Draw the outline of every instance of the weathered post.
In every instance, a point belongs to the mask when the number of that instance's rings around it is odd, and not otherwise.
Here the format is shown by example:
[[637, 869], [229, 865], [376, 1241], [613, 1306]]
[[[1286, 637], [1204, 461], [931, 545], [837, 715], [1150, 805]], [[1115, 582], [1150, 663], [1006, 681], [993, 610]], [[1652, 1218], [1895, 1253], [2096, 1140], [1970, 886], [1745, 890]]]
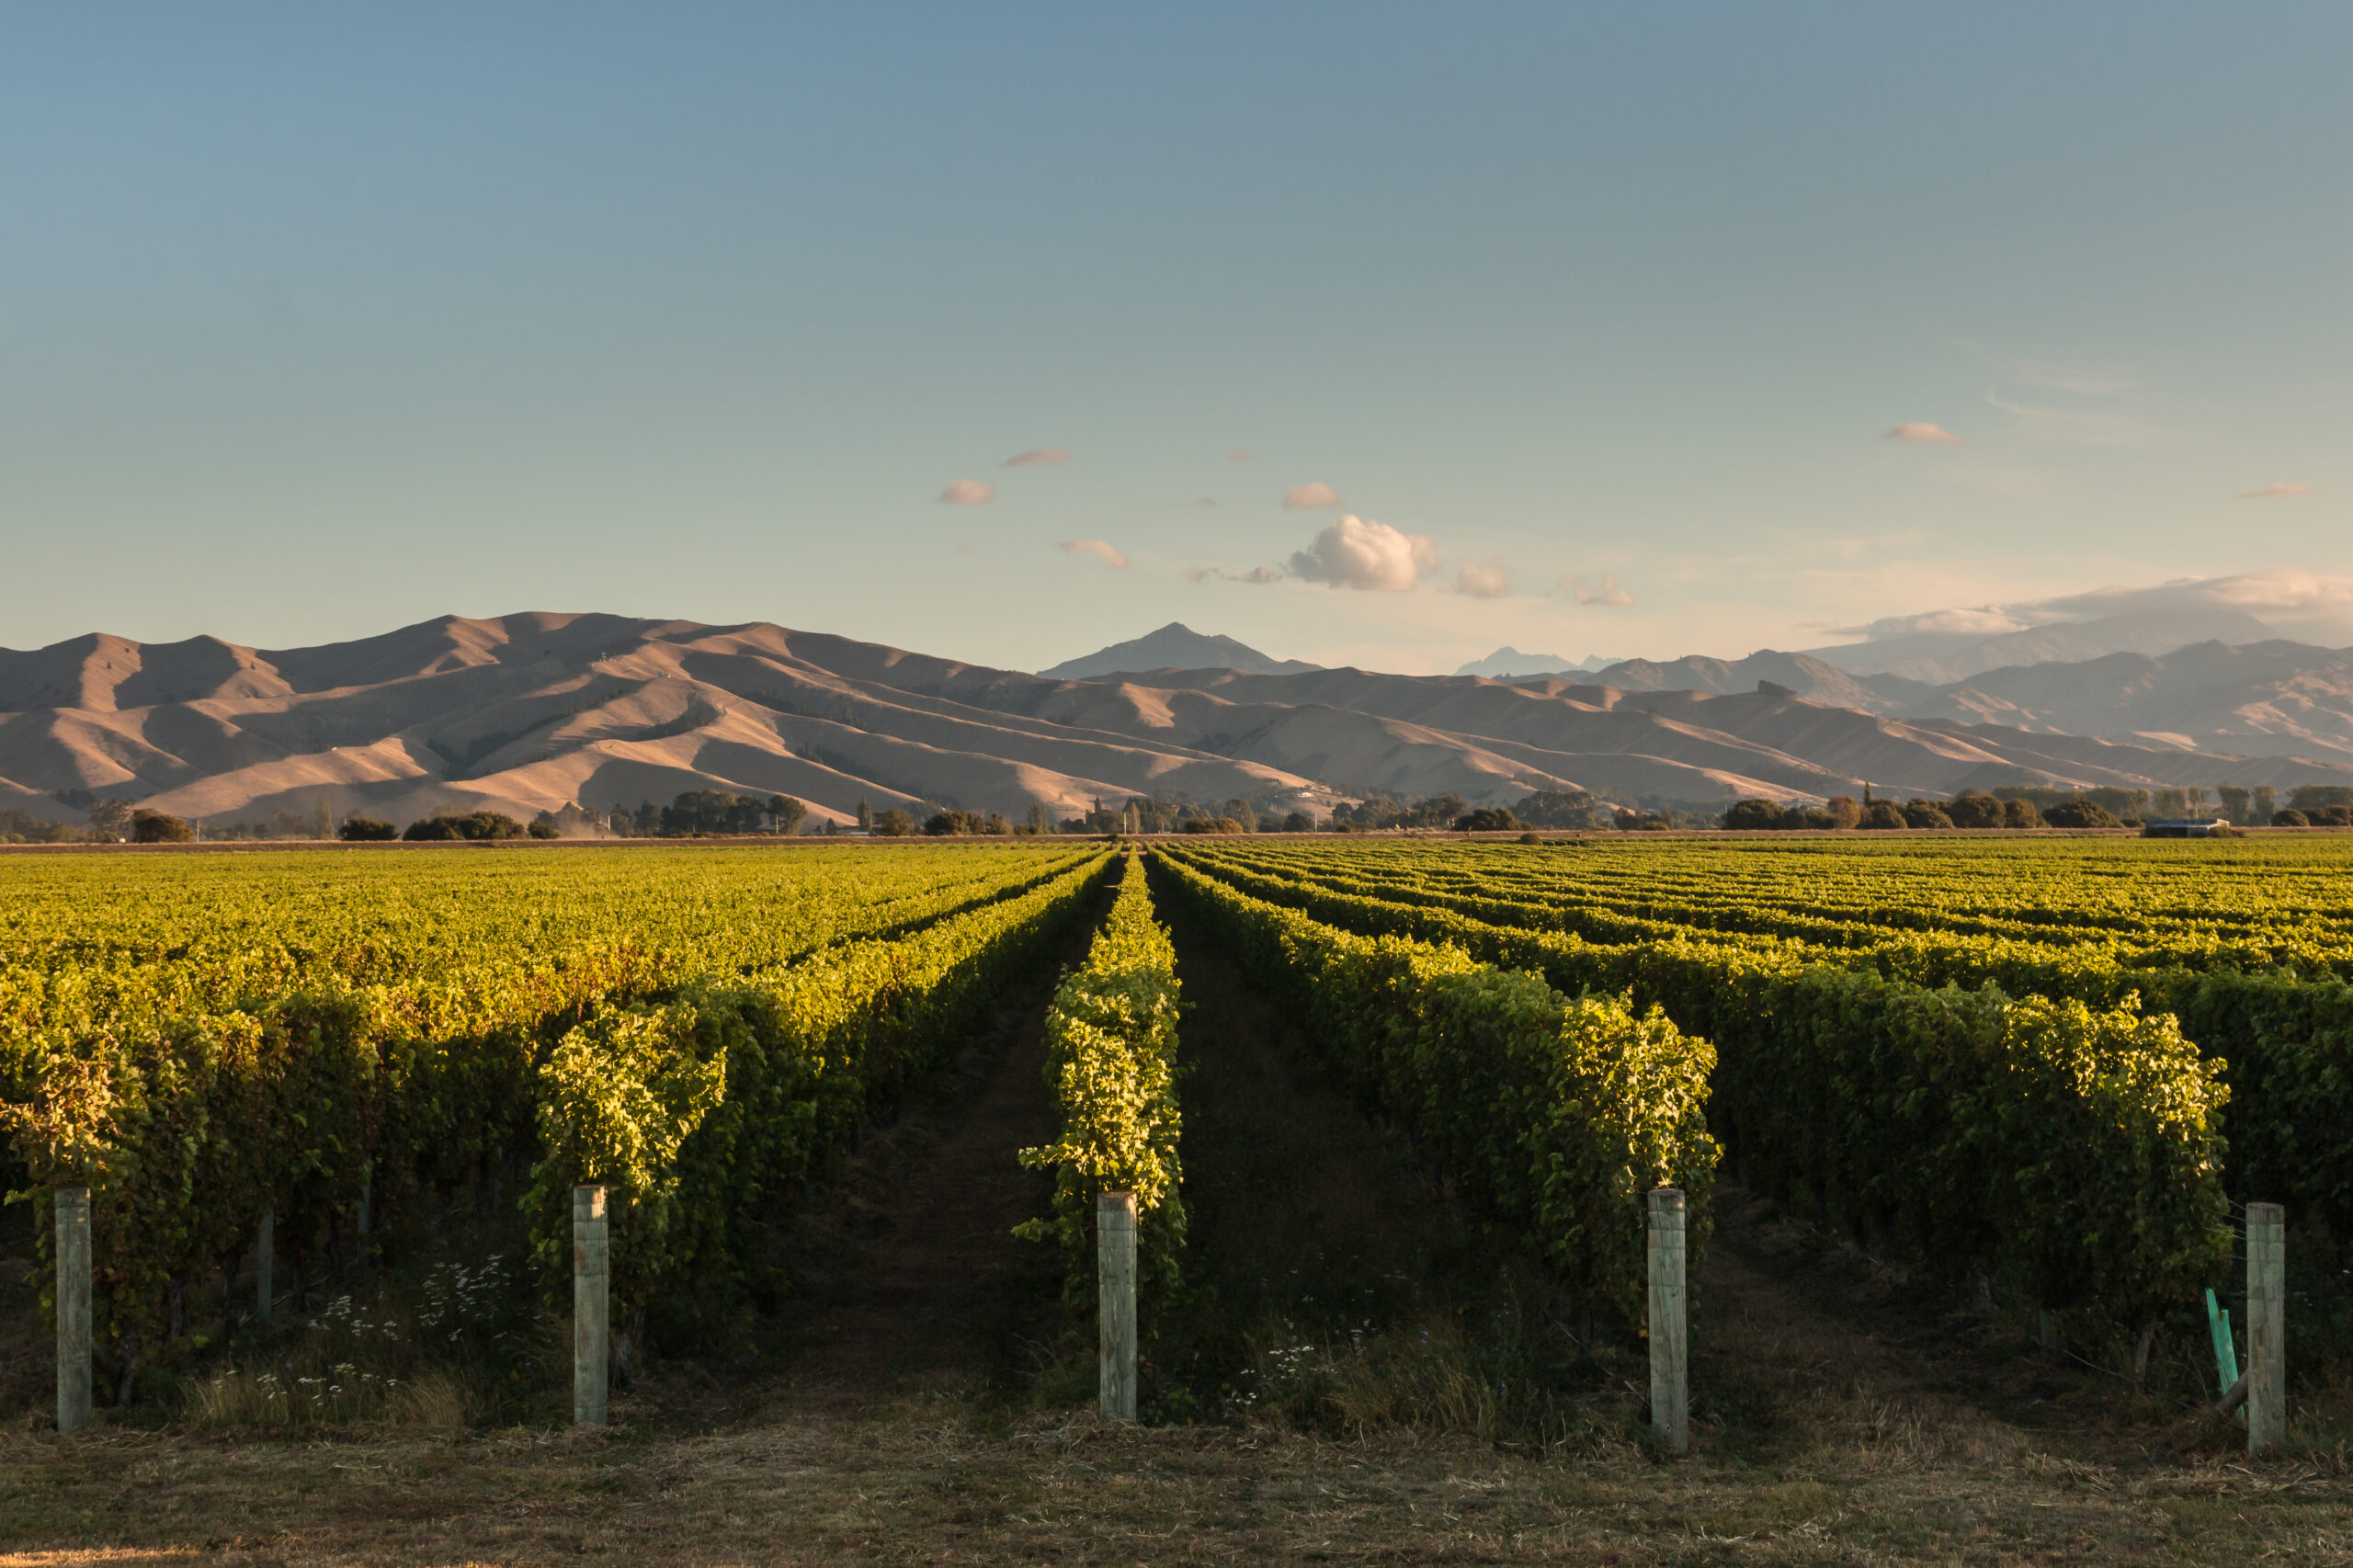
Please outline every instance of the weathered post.
[[57, 1187], [52, 1194], [55, 1215], [57, 1365], [57, 1428], [62, 1435], [87, 1427], [92, 1418], [92, 1318], [91, 1194], [87, 1187]]
[[1649, 1332], [1653, 1427], [1656, 1437], [1676, 1453], [1689, 1451], [1686, 1262], [1686, 1203], [1683, 1190], [1665, 1187], [1648, 1194]]
[[274, 1205], [265, 1207], [260, 1218], [256, 1241], [256, 1311], [257, 1323], [265, 1327], [271, 1323], [275, 1245], [274, 1230], [275, 1213]]
[[1098, 1194], [1097, 1221], [1098, 1241], [1099, 1410], [1105, 1421], [1133, 1422], [1137, 1417], [1136, 1331], [1137, 1208], [1132, 1191], [1105, 1191]]
[[2248, 1365], [2245, 1371], [2249, 1454], [2256, 1456], [2284, 1443], [2287, 1431], [2284, 1364], [2285, 1269], [2284, 1208], [2275, 1203], [2251, 1203], [2247, 1206], [2248, 1312]]
[[574, 1192], [574, 1399], [576, 1426], [603, 1426], [607, 1420], [609, 1344], [609, 1260], [606, 1189], [600, 1186], [575, 1186]]

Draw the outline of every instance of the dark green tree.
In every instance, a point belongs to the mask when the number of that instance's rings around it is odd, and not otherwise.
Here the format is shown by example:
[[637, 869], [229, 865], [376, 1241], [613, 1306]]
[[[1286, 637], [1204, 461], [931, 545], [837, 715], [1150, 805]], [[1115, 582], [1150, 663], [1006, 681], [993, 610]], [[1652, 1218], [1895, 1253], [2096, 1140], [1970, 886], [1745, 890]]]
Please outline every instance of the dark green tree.
[[132, 812], [130, 821], [130, 835], [133, 843], [149, 844], [194, 842], [196, 835], [194, 828], [188, 822], [176, 816], [140, 808]]

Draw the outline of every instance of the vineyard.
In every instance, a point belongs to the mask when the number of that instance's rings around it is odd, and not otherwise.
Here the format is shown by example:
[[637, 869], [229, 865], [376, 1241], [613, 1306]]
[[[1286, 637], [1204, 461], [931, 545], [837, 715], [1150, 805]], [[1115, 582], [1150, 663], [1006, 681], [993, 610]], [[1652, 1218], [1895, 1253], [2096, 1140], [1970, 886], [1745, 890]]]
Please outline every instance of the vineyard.
[[[904, 1105], [969, 1092], [972, 1041], [1017, 997], [1038, 1054], [999, 1100], [1036, 1105], [1039, 1133], [973, 1154], [1031, 1196], [974, 1244], [1052, 1256], [1067, 1362], [1102, 1309], [1105, 1415], [1159, 1423], [1247, 1420], [1262, 1392], [1312, 1425], [1358, 1399], [1484, 1431], [1563, 1431], [1659, 1341], [1659, 1189], [1675, 1201], [1675, 1288], [1759, 1201], [1860, 1256], [1904, 1259], [1942, 1301], [2034, 1323], [2043, 1343], [2140, 1389], [2164, 1355], [2205, 1357], [2205, 1291], [2246, 1317], [2245, 1205], [2284, 1203], [2304, 1244], [2353, 1230], [2353, 858], [2334, 840], [1524, 841], [1227, 835], [1149, 840], [654, 848], [558, 855], [479, 850], [0, 860], [0, 1174], [35, 1213], [17, 1245], [52, 1266], [51, 1194], [88, 1190], [90, 1322], [105, 1404], [132, 1407], [228, 1365], [207, 1339], [266, 1327], [272, 1287], [310, 1326], [364, 1319], [348, 1292], [411, 1269], [451, 1213], [492, 1214], [518, 1254], [430, 1278], [430, 1314], [491, 1291], [560, 1323], [595, 1260], [597, 1360], [631, 1390], [648, 1369], [810, 1312], [802, 1228]], [[1428, 1347], [1469, 1317], [1398, 1318], [1414, 1289], [1391, 1260], [1344, 1288], [1291, 1267], [1276, 1350], [1230, 1315], [1283, 1264], [1229, 1256], [1258, 1193], [1233, 1188], [1233, 1142], [1210, 1142], [1216, 1224], [1197, 1233], [1188, 1140], [1266, 1091], [1237, 1076], [1235, 983], [1293, 1039], [1342, 1108], [1318, 1112], [1333, 1183], [1358, 1181], [1358, 1150], [1466, 1248], [1494, 1346], [1448, 1350], [1523, 1415], [1463, 1415]], [[1290, 1256], [1317, 1260], [1324, 1216], [1352, 1201], [1311, 1173], [1284, 1174], [1302, 1194]], [[1407, 1368], [1373, 1397], [1331, 1392], [1347, 1358]], [[1193, 1029], [1194, 978], [1208, 971], [1222, 1023]], [[1688, 1333], [1703, 1362], [1722, 1325], [1701, 1297]], [[1320, 1322], [1344, 1349], [1294, 1342]], [[2343, 1315], [2307, 1290], [2309, 1323]], [[246, 1370], [256, 1410], [277, 1385]]]
[[569, 1262], [572, 1186], [597, 1182], [615, 1190], [613, 1298], [625, 1357], [651, 1309], [691, 1318], [773, 1291], [761, 1232], [850, 1133], [932, 1071], [984, 1006], [1078, 917], [1114, 861], [1089, 846], [1040, 850], [642, 852], [599, 860], [436, 852], [421, 861], [319, 854], [116, 866], [101, 860], [12, 862], [0, 1009], [0, 1078], [17, 1188], [91, 1187], [95, 1328], [127, 1401], [143, 1347], [183, 1340], [190, 1289], [237, 1267], [266, 1213], [302, 1289], [465, 1187], [519, 1188], [543, 1273]]
[[[1229, 845], [1177, 852], [1181, 867], [1219, 898], [1288, 909], [1340, 930], [1445, 944], [1500, 968], [1544, 974], [1563, 994], [1626, 995], [1714, 1041], [1722, 1059], [1711, 1115], [1749, 1176], [1869, 1228], [1895, 1227], [1957, 1267], [2010, 1251], [2044, 1299], [2130, 1312], [2176, 1295], [2211, 1261], [2201, 1232], [2222, 1198], [2275, 1199], [2342, 1233], [2353, 1221], [2353, 1082], [2343, 1055], [2353, 1037], [2345, 848], [2334, 841], [2232, 843], [2225, 847], [2089, 841], [2029, 844], [1949, 840], [1897, 846], [1601, 845]], [[1960, 1193], [1946, 1161], [1985, 1158], [2131, 1213], [2130, 1257], [2106, 1259], [2006, 1233], [2009, 1225], [2051, 1223], [2050, 1210], [2023, 1193]], [[2022, 1094], [2051, 1119], [2034, 1127], [2014, 1110]], [[2122, 1244], [2114, 1225], [2082, 1232]]]

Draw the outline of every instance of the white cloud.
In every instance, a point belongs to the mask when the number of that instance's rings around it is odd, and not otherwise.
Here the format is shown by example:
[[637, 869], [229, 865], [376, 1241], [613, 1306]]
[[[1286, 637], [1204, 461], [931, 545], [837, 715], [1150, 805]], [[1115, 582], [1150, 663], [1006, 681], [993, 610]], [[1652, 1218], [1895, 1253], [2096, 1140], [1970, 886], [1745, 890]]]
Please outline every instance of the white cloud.
[[1896, 425], [1886, 432], [1886, 438], [1908, 442], [1957, 445], [1962, 444], [1960, 438], [1932, 422], [1910, 422]]
[[1370, 591], [1404, 592], [1416, 587], [1421, 574], [1436, 567], [1436, 551], [1432, 541], [1425, 536], [1408, 535], [1384, 524], [1347, 514], [1322, 529], [1309, 547], [1291, 555], [1287, 568], [1292, 576], [1334, 586]]
[[1130, 560], [1120, 551], [1106, 541], [1098, 540], [1063, 540], [1058, 547], [1065, 553], [1074, 555], [1086, 554], [1095, 556], [1113, 570], [1123, 570], [1129, 567]]
[[1337, 508], [1345, 504], [1329, 484], [1319, 482], [1290, 485], [1286, 492], [1281, 505], [1286, 509], [1303, 509]]
[[957, 506], [971, 506], [984, 505], [993, 501], [995, 491], [993, 483], [967, 479], [959, 479], [947, 485], [938, 497], [939, 503]]
[[1258, 460], [1258, 457], [1248, 445], [1244, 445], [1231, 450], [1226, 456], [1226, 460], [1233, 463], [1245, 463]]
[[1631, 593], [1620, 586], [1612, 574], [1604, 573], [1597, 584], [1589, 583], [1580, 575], [1572, 574], [1561, 578], [1561, 585], [1570, 591], [1578, 604], [1619, 608], [1631, 608], [1636, 602]]
[[1452, 592], [1478, 598], [1492, 599], [1508, 597], [1511, 592], [1508, 566], [1501, 563], [1494, 565], [1464, 564], [1459, 572]]
[[1006, 468], [1061, 465], [1072, 462], [1072, 455], [1068, 449], [1057, 447], [1027, 450], [1017, 453], [1006, 460], [1001, 466]]
[[2308, 494], [2311, 488], [2308, 483], [2293, 482], [2277, 482], [2258, 489], [2237, 493], [2235, 498], [2248, 500], [2261, 500], [2289, 498]]

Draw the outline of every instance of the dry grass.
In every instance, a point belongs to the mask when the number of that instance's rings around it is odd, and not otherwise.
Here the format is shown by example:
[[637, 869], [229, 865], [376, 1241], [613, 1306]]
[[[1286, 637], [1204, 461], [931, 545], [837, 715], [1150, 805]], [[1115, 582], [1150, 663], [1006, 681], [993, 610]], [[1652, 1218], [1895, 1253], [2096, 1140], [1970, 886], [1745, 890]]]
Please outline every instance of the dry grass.
[[2263, 1556], [2304, 1562], [2353, 1561], [2353, 1505], [2342, 1480], [2308, 1461], [2247, 1466], [2223, 1457], [2094, 1457], [1943, 1404], [1848, 1388], [1826, 1394], [1784, 1458], [1761, 1464], [1720, 1452], [1704, 1433], [1694, 1460], [1665, 1464], [1633, 1449], [1578, 1460], [1516, 1454], [1463, 1436], [1395, 1431], [1350, 1442], [1271, 1427], [1106, 1429], [1084, 1413], [1048, 1413], [1005, 1426], [958, 1398], [911, 1392], [851, 1411], [787, 1403], [771, 1422], [660, 1437], [635, 1426], [597, 1436], [521, 1428], [447, 1439], [355, 1429], [337, 1441], [230, 1442], [204, 1436], [100, 1432], [74, 1441], [16, 1435], [0, 1440], [0, 1540], [40, 1551], [5, 1562], [154, 1561], [174, 1551], [224, 1563], [533, 1563], [585, 1559], [654, 1563], [1411, 1562], [2209, 1562]]

